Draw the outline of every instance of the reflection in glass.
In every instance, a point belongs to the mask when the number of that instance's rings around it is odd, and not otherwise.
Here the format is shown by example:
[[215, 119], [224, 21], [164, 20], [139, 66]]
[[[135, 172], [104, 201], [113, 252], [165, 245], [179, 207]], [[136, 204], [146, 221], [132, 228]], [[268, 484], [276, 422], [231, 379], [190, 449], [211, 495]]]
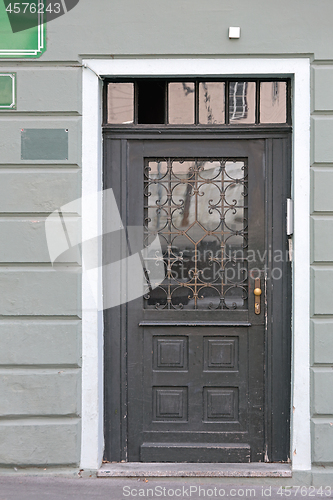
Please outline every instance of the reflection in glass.
[[286, 82], [260, 82], [260, 123], [286, 123], [287, 114], [286, 109], [287, 87]]
[[134, 117], [134, 83], [108, 83], [108, 123], [113, 124], [129, 124], [133, 123]]
[[199, 82], [199, 124], [224, 124], [225, 120], [224, 105], [224, 82]]
[[255, 100], [256, 86], [255, 82], [229, 82], [229, 122], [234, 124], [255, 123]]
[[155, 259], [158, 266], [164, 263], [166, 275], [165, 280], [145, 295], [145, 307], [159, 309], [243, 309], [247, 307], [247, 259], [246, 246], [247, 225], [246, 221], [247, 183], [246, 166], [244, 160], [187, 158], [183, 159], [164, 158], [160, 160], [148, 161], [145, 168], [145, 246], [149, 245], [158, 235], [160, 240], [163, 256], [150, 256], [150, 260]]
[[169, 124], [194, 124], [195, 118], [195, 86], [193, 82], [174, 82], [168, 84], [168, 120]]

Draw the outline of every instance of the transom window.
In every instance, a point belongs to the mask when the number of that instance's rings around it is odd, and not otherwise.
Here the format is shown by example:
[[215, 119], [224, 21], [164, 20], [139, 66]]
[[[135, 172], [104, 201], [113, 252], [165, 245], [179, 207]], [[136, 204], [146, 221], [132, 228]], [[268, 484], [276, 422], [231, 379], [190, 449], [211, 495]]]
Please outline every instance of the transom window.
[[202, 126], [245, 125], [291, 125], [290, 98], [290, 81], [286, 79], [274, 80], [250, 79], [246, 81], [242, 80], [185, 80], [181, 81], [160, 79], [138, 79], [134, 81], [106, 81], [105, 90], [104, 124], [116, 126], [151, 125], [184, 126]]

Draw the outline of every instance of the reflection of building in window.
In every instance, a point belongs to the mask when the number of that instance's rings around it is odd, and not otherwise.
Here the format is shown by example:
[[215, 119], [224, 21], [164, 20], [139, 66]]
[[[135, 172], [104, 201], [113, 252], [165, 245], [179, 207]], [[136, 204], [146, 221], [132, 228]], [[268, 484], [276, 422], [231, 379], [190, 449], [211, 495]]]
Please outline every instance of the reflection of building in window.
[[230, 82], [229, 93], [229, 114], [230, 120], [237, 120], [247, 118], [248, 111], [247, 96], [247, 82]]

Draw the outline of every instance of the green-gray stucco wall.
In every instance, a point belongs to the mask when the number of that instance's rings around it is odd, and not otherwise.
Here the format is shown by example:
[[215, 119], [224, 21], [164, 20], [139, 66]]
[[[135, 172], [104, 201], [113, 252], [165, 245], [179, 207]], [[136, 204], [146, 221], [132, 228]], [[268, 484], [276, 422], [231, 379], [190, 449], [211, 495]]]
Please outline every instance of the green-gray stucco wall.
[[[309, 57], [311, 61], [311, 214], [303, 213], [311, 222], [311, 397], [313, 482], [320, 481], [320, 471], [325, 471], [325, 481], [333, 483], [333, 167], [333, 5], [331, 0], [283, 0], [273, 3], [266, 0], [205, 0], [120, 0], [81, 0], [72, 11], [47, 25], [47, 49], [41, 58], [34, 60], [0, 60], [0, 71], [17, 73], [17, 110], [0, 112], [0, 401], [0, 466], [80, 465], [81, 350], [80, 267], [77, 261], [62, 263], [62, 272], [54, 271], [50, 263], [44, 229], [45, 219], [53, 210], [79, 197], [81, 192], [81, 95], [82, 58], [145, 57]], [[21, 130], [30, 128], [68, 129], [69, 147], [68, 161], [29, 161], [21, 159]], [[241, 39], [228, 40], [228, 26], [241, 26]]]

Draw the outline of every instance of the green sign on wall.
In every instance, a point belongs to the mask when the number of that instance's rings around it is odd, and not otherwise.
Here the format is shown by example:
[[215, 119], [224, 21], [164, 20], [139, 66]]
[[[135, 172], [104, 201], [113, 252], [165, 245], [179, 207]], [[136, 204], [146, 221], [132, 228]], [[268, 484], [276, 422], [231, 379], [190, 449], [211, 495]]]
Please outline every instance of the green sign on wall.
[[16, 73], [0, 73], [0, 109], [16, 109]]
[[6, 9], [4, 1], [0, 0], [0, 58], [33, 58], [40, 57], [46, 49], [46, 31], [42, 16], [36, 12], [36, 26], [17, 32], [13, 33]]

